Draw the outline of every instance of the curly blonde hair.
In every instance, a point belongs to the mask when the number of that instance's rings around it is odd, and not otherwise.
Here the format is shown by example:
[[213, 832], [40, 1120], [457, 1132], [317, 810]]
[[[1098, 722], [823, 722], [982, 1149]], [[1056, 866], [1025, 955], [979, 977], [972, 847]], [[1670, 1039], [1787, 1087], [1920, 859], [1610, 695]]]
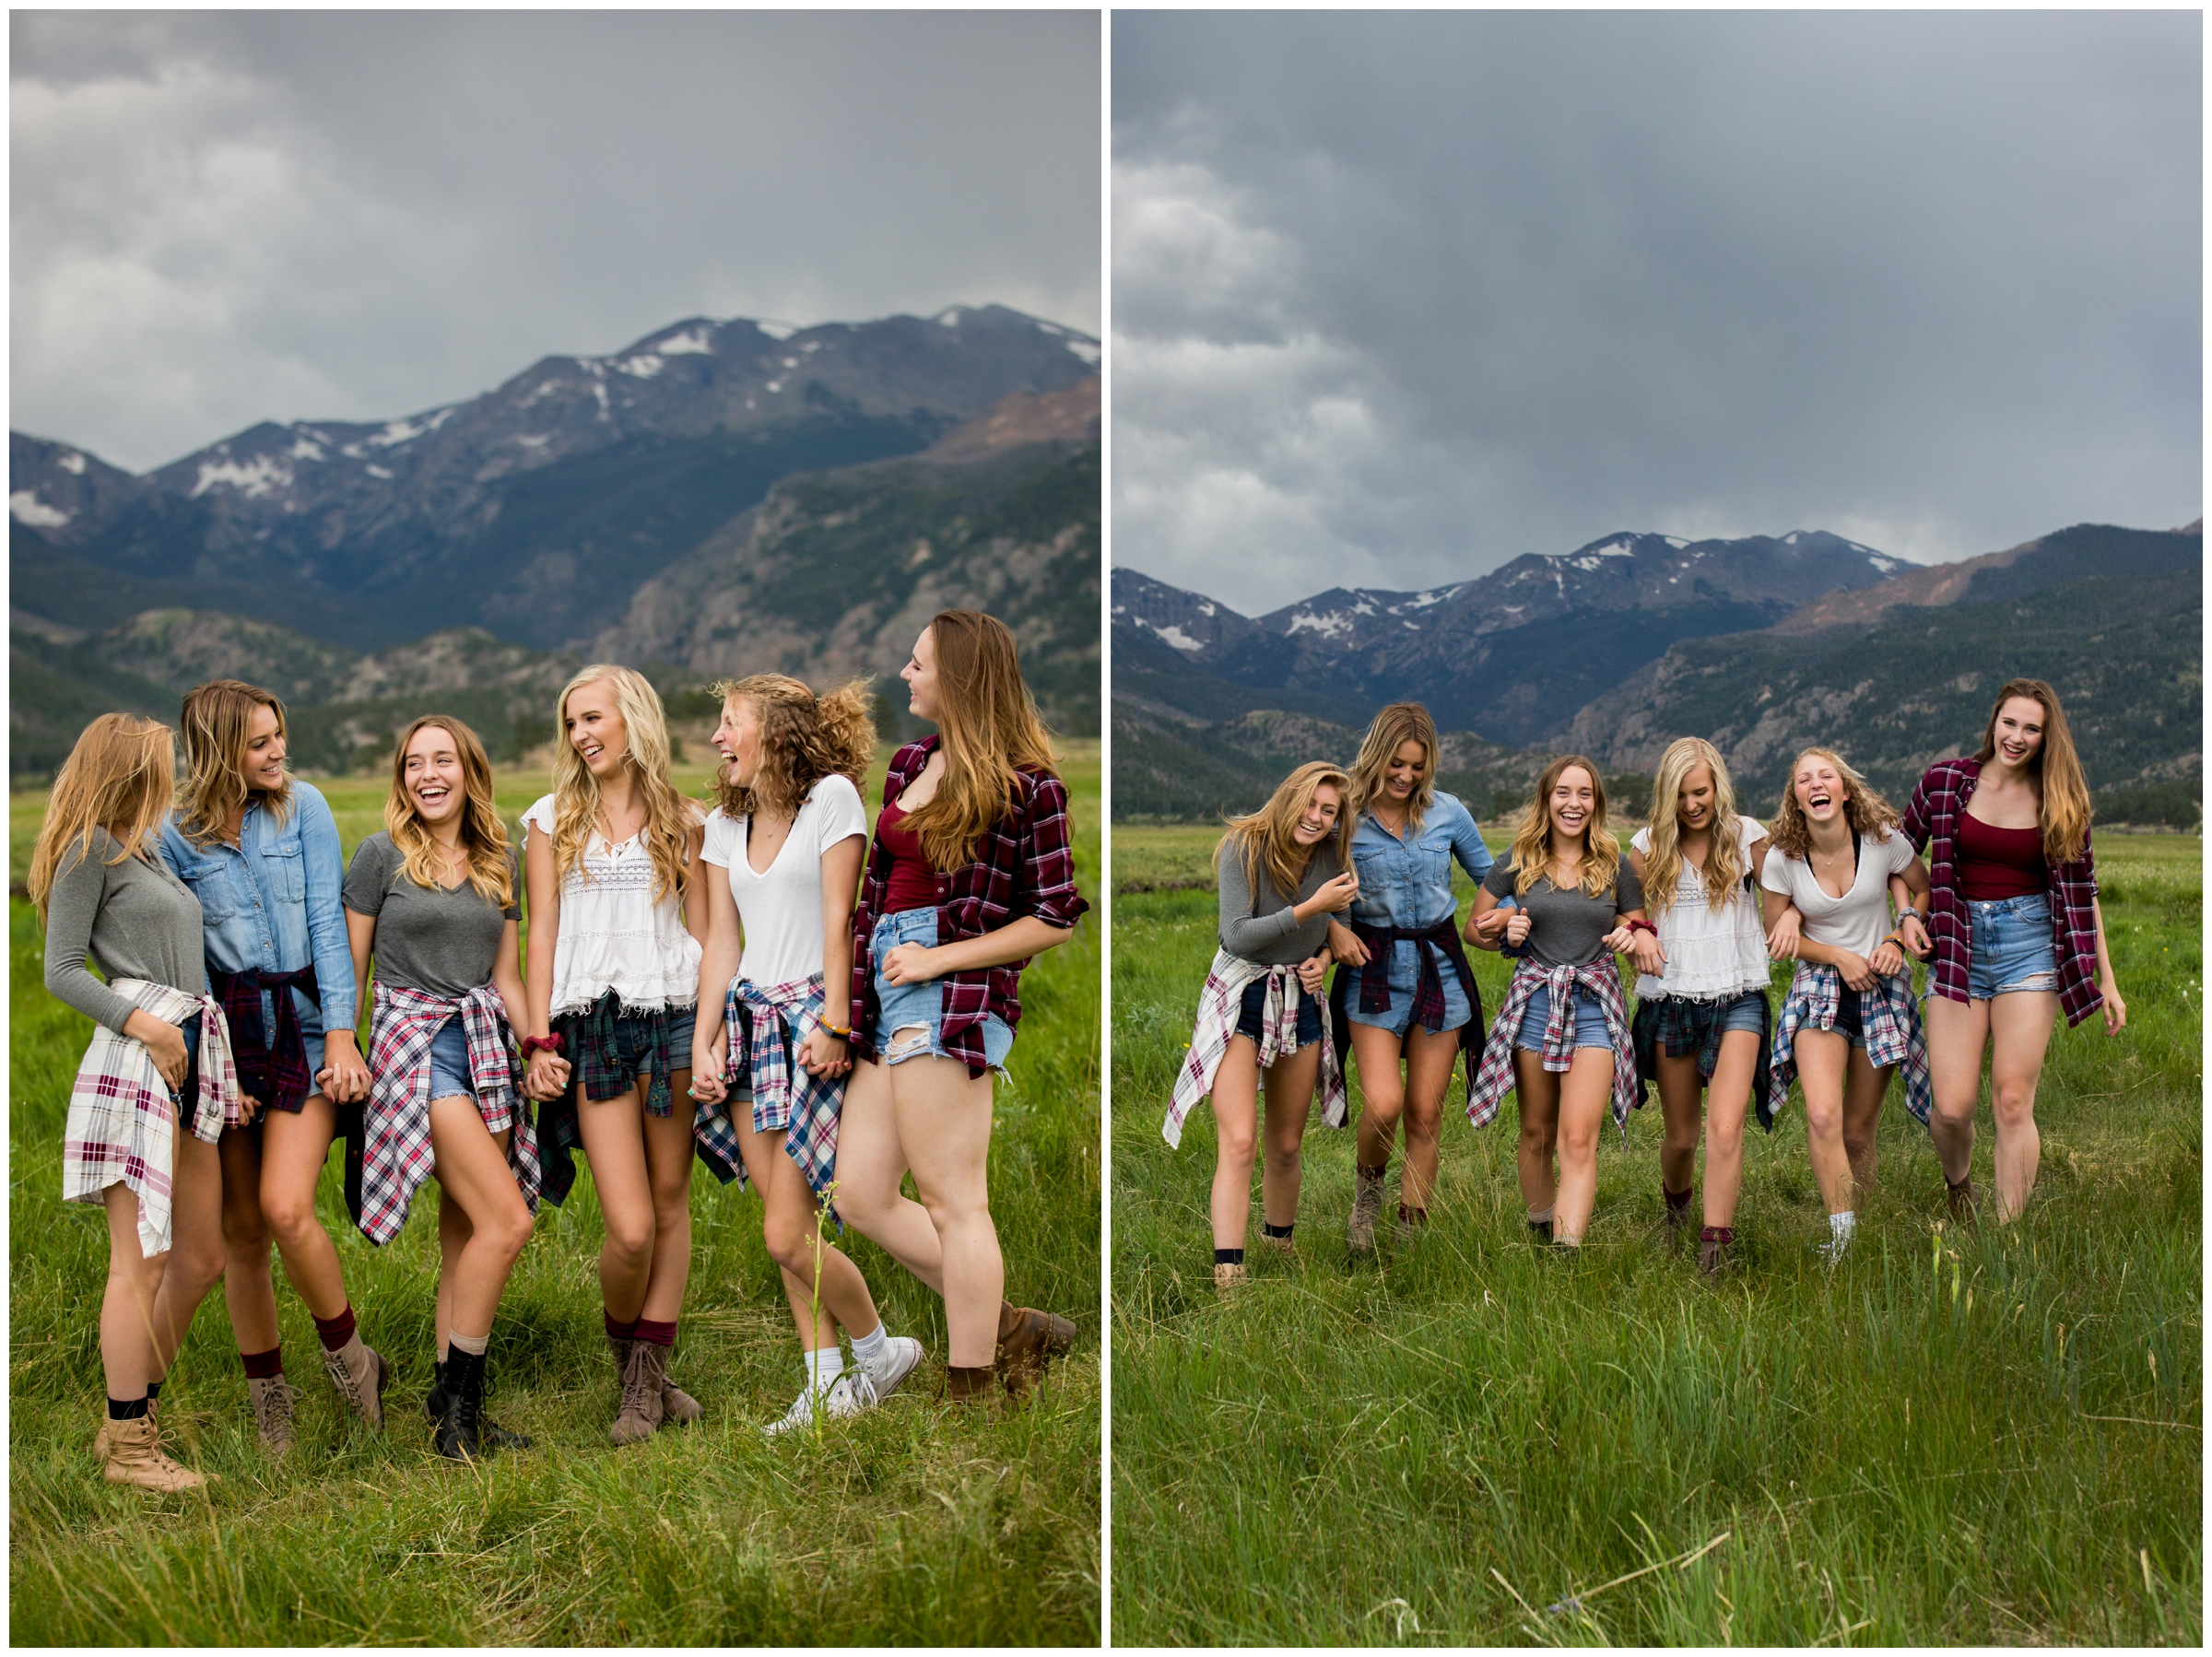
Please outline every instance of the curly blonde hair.
[[753, 782], [741, 786], [733, 780], [729, 764], [717, 769], [714, 794], [725, 816], [733, 819], [762, 811], [795, 814], [822, 778], [841, 773], [861, 789], [875, 756], [876, 735], [868, 682], [859, 678], [818, 694], [798, 678], [769, 672], [712, 686], [726, 711], [740, 698], [753, 705], [758, 718], [759, 749]]
[[1866, 784], [1865, 778], [1831, 749], [1817, 746], [1801, 751], [1789, 768], [1777, 814], [1769, 826], [1772, 852], [1806, 861], [1810, 848], [1810, 824], [1795, 797], [1794, 774], [1808, 758], [1820, 757], [1830, 762], [1847, 790], [1844, 805], [1847, 823], [1853, 836], [1870, 836], [1886, 842], [1902, 820], [1897, 809]]
[[469, 862], [469, 883], [482, 899], [503, 911], [515, 901], [506, 828], [496, 805], [490, 762], [481, 742], [465, 723], [449, 716], [433, 714], [418, 717], [404, 731], [395, 746], [392, 784], [382, 816], [394, 848], [403, 854], [405, 876], [418, 887], [434, 890], [441, 886], [431, 831], [419, 815], [406, 781], [406, 757], [412, 741], [426, 728], [442, 729], [450, 734], [461, 763], [465, 796], [460, 827], [462, 847]]
[[1578, 877], [1578, 887], [1585, 896], [1595, 898], [1615, 887], [1622, 856], [1618, 843], [1606, 827], [1606, 799], [1603, 779], [1594, 764], [1581, 755], [1567, 755], [1554, 759], [1540, 775], [1525, 818], [1513, 839], [1510, 853], [1515, 869], [1515, 895], [1524, 898], [1547, 873], [1553, 852], [1548, 797], [1560, 777], [1570, 769], [1582, 768], [1592, 780], [1594, 798], [1592, 817], [1584, 830], [1585, 848]]
[[670, 779], [670, 746], [662, 702], [650, 682], [631, 668], [611, 664], [591, 664], [580, 670], [561, 690], [556, 708], [557, 747], [554, 769], [555, 830], [552, 838], [557, 878], [580, 866], [602, 809], [599, 785], [572, 743], [566, 740], [568, 699], [579, 690], [603, 682], [609, 686], [627, 731], [625, 760], [635, 771], [634, 786], [646, 813], [642, 834], [654, 868], [653, 901], [684, 889], [688, 873], [686, 860], [688, 834], [699, 818], [698, 807], [677, 791]]
[[1689, 771], [1700, 764], [1708, 767], [1713, 788], [1712, 838], [1701, 876], [1708, 906], [1716, 913], [1727, 904], [1747, 870], [1737, 830], [1737, 805], [1732, 781], [1718, 750], [1706, 739], [1683, 736], [1664, 751], [1656, 772], [1644, 887], [1648, 907], [1654, 915], [1672, 906], [1677, 898], [1682, 864], [1679, 800]]

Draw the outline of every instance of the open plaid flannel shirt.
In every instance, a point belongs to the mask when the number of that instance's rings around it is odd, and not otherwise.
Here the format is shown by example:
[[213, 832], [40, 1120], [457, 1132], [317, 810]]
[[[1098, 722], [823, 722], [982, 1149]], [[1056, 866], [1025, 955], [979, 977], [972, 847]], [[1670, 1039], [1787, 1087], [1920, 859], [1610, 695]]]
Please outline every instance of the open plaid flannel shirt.
[[358, 1228], [374, 1244], [387, 1244], [403, 1229], [414, 1195], [432, 1171], [434, 1159], [429, 1123], [431, 1045], [439, 1030], [453, 1017], [462, 1018], [477, 1109], [489, 1133], [513, 1129], [507, 1151], [508, 1165], [533, 1214], [539, 1205], [540, 1164], [529, 1105], [518, 1090], [504, 1005], [495, 987], [488, 984], [454, 998], [378, 981], [375, 984], [368, 1059], [372, 1082], [364, 1122], [366, 1138]]
[[767, 987], [742, 977], [733, 980], [724, 1000], [729, 1054], [724, 1077], [733, 1090], [722, 1104], [700, 1106], [699, 1138], [733, 1162], [742, 1189], [746, 1182], [736, 1135], [727, 1115], [740, 1088], [750, 1087], [752, 1128], [756, 1134], [783, 1131], [785, 1151], [818, 1195], [828, 1192], [834, 1179], [837, 1141], [845, 1083], [842, 1078], [818, 1077], [794, 1063], [798, 1047], [819, 1022], [825, 996], [824, 980], [819, 973], [805, 980]]
[[1574, 986], [1589, 989], [1599, 1002], [1615, 1055], [1610, 1104], [1612, 1117], [1625, 1140], [1628, 1113], [1641, 1103], [1631, 1034], [1618, 971], [1609, 954], [1590, 964], [1546, 968], [1526, 955], [1518, 961], [1504, 1004], [1491, 1027], [1467, 1104], [1467, 1117], [1474, 1127], [1484, 1127], [1497, 1115], [1505, 1094], [1514, 1087], [1513, 1042], [1527, 1005], [1539, 987], [1549, 990], [1548, 1015], [1540, 1059], [1545, 1070], [1563, 1073], [1571, 1068], [1574, 1049]]
[[[971, 862], [950, 872], [935, 871], [938, 945], [976, 938], [1030, 914], [1056, 928], [1072, 928], [1089, 906], [1077, 892], [1065, 786], [1057, 777], [1027, 768], [1018, 770], [1016, 808], [983, 833]], [[982, 1026], [986, 1015], [996, 1014], [1010, 1028], [1018, 1025], [1020, 962], [948, 974], [941, 979], [942, 1045], [968, 1064], [971, 1077], [988, 1071]], [[874, 840], [853, 919], [854, 949], [851, 996], [856, 1056], [877, 1058], [876, 1026], [879, 1014], [871, 945], [888, 889], [890, 855], [878, 834]], [[889, 765], [881, 798], [887, 808], [922, 771], [939, 740], [935, 734], [900, 749]]]
[[[144, 1042], [97, 1025], [73, 1085], [66, 1115], [63, 1160], [64, 1200], [99, 1204], [107, 1186], [123, 1182], [137, 1199], [137, 1232], [142, 1253], [150, 1258], [171, 1248], [172, 1175], [179, 1106]], [[187, 1130], [203, 1142], [215, 1144], [224, 1127], [241, 1123], [243, 1107], [223, 1010], [212, 995], [196, 995], [165, 984], [125, 978], [110, 986], [157, 1019], [180, 1028], [196, 1014], [202, 1020], [197, 1060], [198, 1082]]]
[[[1969, 1001], [1971, 927], [1958, 865], [1960, 818], [1978, 784], [1980, 760], [1968, 757], [1940, 762], [1926, 770], [1917, 785], [1900, 827], [1916, 849], [1928, 854], [1932, 885], [1929, 929], [1934, 950], [1928, 982], [1935, 993], [1953, 1002]], [[2098, 895], [2093, 852], [2086, 833], [2080, 859], [2064, 864], [2049, 864], [2050, 911], [2062, 1005], [2071, 1028], [2103, 1005], [2097, 977], [2095, 902]]]
[[[1877, 1067], [1901, 1066], [1907, 1109], [1925, 1126], [1933, 1103], [1932, 1079], [1922, 1021], [1909, 970], [1891, 976], [1876, 976], [1876, 987], [1860, 993], [1861, 1024], [1869, 1061]], [[1794, 1035], [1802, 1028], [1832, 1029], [1843, 986], [1838, 969], [1799, 961], [1783, 1005], [1774, 1040], [1765, 1120], [1780, 1113], [1797, 1071], [1794, 1051]]]
[[[1171, 1146], [1178, 1146], [1185, 1120], [1197, 1102], [1210, 1093], [1229, 1041], [1236, 1033], [1244, 991], [1256, 978], [1267, 979], [1258, 1059], [1262, 1070], [1298, 1050], [1297, 1025], [1300, 989], [1296, 964], [1263, 966], [1218, 949], [1202, 992], [1193, 1040], [1180, 1071], [1163, 1125], [1163, 1136]], [[1319, 1088], [1322, 1094], [1324, 1119], [1332, 1128], [1345, 1125], [1347, 1110], [1346, 1081], [1327, 1017], [1321, 1019]]]

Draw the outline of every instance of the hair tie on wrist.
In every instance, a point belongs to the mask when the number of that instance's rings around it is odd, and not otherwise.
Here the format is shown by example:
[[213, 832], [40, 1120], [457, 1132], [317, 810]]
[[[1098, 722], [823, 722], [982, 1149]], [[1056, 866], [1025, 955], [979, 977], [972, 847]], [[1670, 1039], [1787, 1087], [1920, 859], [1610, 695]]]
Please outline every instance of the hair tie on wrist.
[[1655, 926], [1646, 920], [1629, 918], [1625, 923], [1630, 930], [1641, 930], [1651, 933], [1656, 937], [1657, 934]]
[[520, 1050], [523, 1058], [526, 1063], [540, 1050], [558, 1055], [561, 1053], [564, 1041], [559, 1034], [556, 1033], [544, 1037], [525, 1037], [522, 1042]]

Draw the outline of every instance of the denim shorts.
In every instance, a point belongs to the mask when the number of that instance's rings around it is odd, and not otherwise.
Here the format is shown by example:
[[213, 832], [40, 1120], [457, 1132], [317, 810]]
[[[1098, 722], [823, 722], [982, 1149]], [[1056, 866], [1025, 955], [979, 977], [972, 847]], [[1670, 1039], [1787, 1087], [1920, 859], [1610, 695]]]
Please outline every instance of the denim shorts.
[[[942, 982], [938, 981], [893, 985], [883, 977], [882, 965], [890, 949], [907, 942], [933, 948], [937, 941], [936, 910], [915, 909], [879, 917], [871, 935], [872, 977], [879, 1008], [874, 1045], [891, 1065], [925, 1054], [955, 1059], [943, 1044]], [[998, 1015], [986, 1013], [982, 1027], [985, 1060], [992, 1069], [1003, 1072], [1014, 1040], [1014, 1031]], [[928, 1046], [893, 1053], [890, 1045], [899, 1031], [918, 1027], [926, 1029]]]
[[[1596, 1047], [1611, 1052], [1613, 1044], [1600, 1003], [1594, 994], [1578, 985], [1574, 991], [1574, 1047]], [[1526, 1005], [1514, 1041], [1515, 1048], [1527, 1051], [1542, 1051], [1544, 1032], [1551, 1013], [1548, 984], [1536, 989]]]
[[462, 1018], [457, 1016], [447, 1021], [434, 1036], [430, 1049], [430, 1080], [429, 1097], [432, 1100], [458, 1096], [476, 1097], [466, 1038]]
[[1861, 1006], [1861, 992], [1846, 984], [1840, 984], [1836, 1015], [1829, 1032], [1845, 1038], [1852, 1047], [1863, 1050], [1868, 1046], [1864, 1031]]
[[2002, 899], [1967, 902], [1971, 923], [1969, 995], [1971, 1000], [1988, 1000], [2002, 994], [2022, 992], [2055, 993], [2059, 989], [2048, 895], [2030, 894]]
[[[1349, 984], [1345, 1005], [1349, 1022], [1385, 1028], [1394, 1035], [1404, 1035], [1411, 1022], [1413, 1005], [1419, 976], [1420, 950], [1437, 947], [1411, 939], [1398, 939], [1392, 946], [1386, 972], [1391, 1004], [1386, 1011], [1368, 1014], [1360, 1009], [1359, 981]], [[1441, 977], [1445, 1004], [1445, 1022], [1436, 1029], [1455, 1030], [1467, 1023], [1474, 1015], [1453, 962], [1438, 948], [1437, 968]], [[1375, 970], [1377, 962], [1359, 969], [1361, 976]]]
[[[644, 1077], [650, 1071], [650, 1021], [653, 1014], [625, 1014], [615, 1019], [617, 1075]], [[668, 1062], [671, 1072], [689, 1069], [696, 1021], [696, 1007], [669, 1008], [665, 1011]]]
[[[1243, 992], [1236, 1034], [1251, 1040], [1257, 1045], [1261, 1039], [1267, 986], [1266, 978], [1253, 980]], [[1322, 1006], [1318, 998], [1305, 991], [1302, 985], [1292, 985], [1297, 999], [1296, 1035], [1300, 1048], [1318, 1043], [1322, 1033]]]

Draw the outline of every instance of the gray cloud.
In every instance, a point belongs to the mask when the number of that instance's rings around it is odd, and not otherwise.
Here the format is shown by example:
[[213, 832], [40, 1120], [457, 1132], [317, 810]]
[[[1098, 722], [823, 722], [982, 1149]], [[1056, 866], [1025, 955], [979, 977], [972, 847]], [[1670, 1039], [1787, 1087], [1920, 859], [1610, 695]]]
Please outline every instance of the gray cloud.
[[382, 417], [474, 394], [547, 353], [608, 351], [683, 315], [759, 315], [804, 324], [995, 300], [1094, 333], [1100, 320], [1099, 18], [1082, 13], [14, 13], [11, 21], [13, 425], [79, 443], [134, 469], [162, 463], [255, 419]]
[[1923, 561], [1971, 556], [2084, 519], [2166, 527], [2201, 511], [2201, 20], [2196, 13], [1117, 14], [1113, 29], [1114, 558], [1256, 611], [1339, 582], [1418, 587], [1628, 528], [1695, 535], [1827, 528]]

